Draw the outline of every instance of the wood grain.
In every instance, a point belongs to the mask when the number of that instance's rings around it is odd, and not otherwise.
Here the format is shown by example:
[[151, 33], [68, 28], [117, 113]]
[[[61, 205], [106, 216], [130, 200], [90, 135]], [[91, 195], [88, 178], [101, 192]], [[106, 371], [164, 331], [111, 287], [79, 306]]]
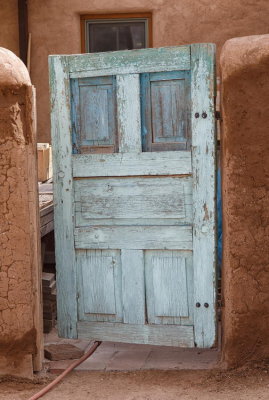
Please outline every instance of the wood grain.
[[[215, 201], [215, 130], [214, 107], [214, 95], [215, 73], [214, 69], [215, 53], [215, 46], [212, 44], [198, 44], [191, 47], [192, 61], [192, 129], [193, 143], [192, 147], [193, 177], [193, 200], [195, 205], [193, 211], [193, 252], [194, 274], [194, 304], [201, 303], [201, 307], [194, 307], [194, 314], [195, 341], [198, 347], [210, 347], [214, 345], [216, 337], [216, 315], [215, 296], [216, 252], [215, 226], [216, 222]], [[195, 118], [195, 113], [199, 113], [199, 118]], [[206, 114], [206, 119], [201, 115], [204, 113]], [[208, 307], [203, 306], [207, 303]]]
[[128, 50], [113, 52], [94, 53], [79, 55], [72, 55], [66, 56], [70, 66], [70, 78], [77, 78], [112, 75], [136, 73], [154, 72], [180, 70], [190, 70], [190, 46], [176, 46], [174, 47], [167, 47], [152, 49]]
[[175, 177], [157, 177], [146, 179], [142, 177], [125, 178], [89, 179], [75, 181], [74, 188], [75, 205], [76, 213], [80, 213], [81, 219], [76, 221], [76, 226], [81, 223], [86, 224], [91, 224], [92, 219], [100, 220], [107, 219], [139, 219], [143, 225], [143, 219], [165, 219], [169, 225], [169, 219], [175, 219], [187, 222], [192, 223], [192, 216], [191, 212], [192, 204], [192, 180], [187, 178]]
[[160, 230], [159, 226], [104, 226], [102, 227], [95, 227], [75, 228], [75, 247], [78, 249], [134, 249], [173, 249], [192, 250], [192, 226], [163, 226]]
[[[27, 212], [29, 213], [29, 223], [30, 227], [29, 231], [31, 247], [30, 255], [30, 259], [32, 275], [32, 285], [33, 295], [32, 299], [33, 315], [33, 324], [36, 331], [36, 335], [34, 342], [36, 349], [33, 355], [29, 354], [31, 361], [30, 370], [41, 371], [43, 367], [44, 349], [43, 324], [43, 315], [42, 292], [41, 286], [42, 276], [42, 254], [40, 236], [40, 222], [38, 194], [36, 184], [38, 178], [37, 167], [36, 127], [36, 92], [34, 86], [28, 86], [26, 89], [26, 96], [25, 113], [30, 117], [26, 119], [27, 121], [27, 129], [32, 140], [25, 148], [27, 152], [28, 184], [29, 184], [28, 188], [29, 208]], [[7, 357], [7, 362], [12, 365]], [[12, 374], [14, 374], [14, 364], [13, 367]], [[3, 369], [7, 374], [7, 368]]]
[[78, 304], [79, 320], [95, 322], [123, 322], [122, 292], [122, 267], [120, 250], [77, 250], [76, 253], [78, 290]]
[[121, 250], [122, 272], [123, 307], [123, 322], [126, 324], [146, 324], [145, 307], [145, 293], [144, 270], [144, 255], [142, 250]]
[[152, 286], [153, 292], [147, 294], [154, 299], [154, 306], [153, 315], [157, 317], [188, 317], [188, 301], [187, 290], [186, 267], [186, 262], [185, 257], [173, 255], [172, 257], [167, 256], [165, 250], [162, 255], [154, 256], [151, 258], [151, 262], [148, 267], [151, 273], [151, 285], [147, 285], [148, 289]]
[[140, 100], [140, 91], [139, 74], [129, 74], [125, 75], [117, 75], [117, 101], [119, 142], [119, 152], [122, 153], [126, 152], [130, 153], [133, 152], [137, 153], [141, 152], [141, 133]]
[[70, 92], [68, 70], [68, 60], [64, 57], [53, 56], [49, 58], [51, 101], [51, 114], [53, 157], [54, 206], [55, 230], [56, 261], [57, 269], [57, 315], [59, 336], [70, 338], [77, 338], [77, 303], [75, 262], [73, 219], [74, 214], [73, 210], [72, 187], [73, 181], [72, 177], [71, 158], [72, 153], [71, 132], [70, 107]]
[[103, 153], [105, 148], [110, 150], [105, 152], [112, 152], [117, 151], [116, 105], [116, 81], [115, 77], [110, 76], [108, 77], [74, 79], [71, 80], [71, 103], [72, 125], [72, 135], [73, 153]]
[[111, 341], [129, 343], [145, 344], [167, 346], [194, 347], [194, 343], [193, 326], [168, 326], [148, 325], [126, 324], [104, 323], [95, 323], [79, 322], [78, 325], [78, 337], [90, 340]]
[[86, 177], [109, 176], [115, 176], [156, 175], [188, 175], [192, 174], [191, 151], [177, 152], [169, 151], [167, 152], [158, 153], [122, 154], [111, 154], [101, 155], [97, 154], [89, 155], [75, 155], [72, 160], [73, 170], [73, 177], [80, 178]]
[[186, 261], [184, 256], [180, 255], [180, 252], [169, 257], [164, 250], [162, 254], [160, 254], [160, 250], [158, 255], [153, 255], [148, 261], [146, 265], [147, 273], [147, 298], [149, 323], [157, 323], [157, 321], [163, 317], [174, 317], [172, 318], [188, 317], [188, 298], [186, 272]]
[[141, 86], [142, 136], [142, 143], [143, 151], [156, 151], [185, 150], [190, 148], [191, 141], [190, 122], [190, 75], [189, 71], [172, 71], [170, 72], [149, 73], [141, 74], [140, 78]]

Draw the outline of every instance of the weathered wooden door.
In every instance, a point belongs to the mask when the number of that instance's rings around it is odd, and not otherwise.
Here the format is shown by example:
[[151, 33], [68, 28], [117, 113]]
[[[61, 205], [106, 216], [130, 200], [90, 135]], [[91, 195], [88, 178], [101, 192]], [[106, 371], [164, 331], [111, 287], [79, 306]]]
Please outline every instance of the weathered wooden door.
[[216, 335], [215, 308], [215, 202], [214, 45], [210, 44], [197, 44], [189, 46], [105, 53], [50, 57], [50, 77], [52, 113], [52, 136], [53, 142], [58, 315], [59, 334], [64, 337], [193, 347], [209, 347], [214, 344]]

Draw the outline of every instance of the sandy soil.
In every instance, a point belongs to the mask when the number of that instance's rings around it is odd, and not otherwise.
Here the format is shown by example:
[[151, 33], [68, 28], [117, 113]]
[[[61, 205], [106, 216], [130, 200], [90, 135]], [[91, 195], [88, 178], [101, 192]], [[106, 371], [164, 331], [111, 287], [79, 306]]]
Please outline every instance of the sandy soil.
[[[165, 371], [113, 372], [73, 372], [68, 376], [49, 393], [41, 399], [47, 400], [82, 400], [87, 399], [101, 400], [105, 399], [114, 400], [170, 400], [174, 399], [197, 400], [269, 400], [269, 365], [255, 368], [229, 371]], [[0, 400], [20, 400], [27, 399], [43, 387], [45, 383], [34, 383], [2, 380], [0, 384]], [[47, 382], [51, 379], [47, 378]]]

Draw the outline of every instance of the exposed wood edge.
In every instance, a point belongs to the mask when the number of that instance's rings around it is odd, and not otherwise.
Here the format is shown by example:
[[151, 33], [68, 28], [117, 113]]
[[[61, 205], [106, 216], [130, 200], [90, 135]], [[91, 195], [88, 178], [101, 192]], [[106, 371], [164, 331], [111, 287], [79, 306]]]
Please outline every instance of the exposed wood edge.
[[[172, 152], [153, 153], [147, 152], [139, 154], [133, 153], [135, 154], [129, 153], [128, 155], [117, 153], [106, 155], [101, 154], [87, 155], [72, 155], [73, 165], [73, 178], [97, 177], [128, 176], [143, 176], [147, 175], [148, 177], [178, 175], [176, 176], [192, 175], [191, 158], [191, 152], [189, 151], [178, 153]], [[96, 168], [97, 165], [102, 165], [102, 172], [100, 172], [100, 168]], [[171, 163], [173, 160], [173, 166], [171, 169]], [[113, 171], [113, 175], [111, 175], [111, 171]], [[160, 169], [160, 164], [163, 169]]]
[[[169, 346], [172, 346], [194, 348], [194, 341], [193, 326], [153, 325], [142, 325], [114, 323], [96, 322], [84, 322], [78, 322], [78, 337], [91, 340], [112, 341], [127, 343], [146, 344]], [[173, 332], [173, 337], [171, 333], [171, 332]]]
[[[31, 119], [27, 120], [29, 130], [31, 133], [32, 140], [27, 147], [28, 151], [28, 174], [29, 196], [29, 213], [30, 237], [32, 248], [30, 254], [31, 259], [32, 279], [33, 284], [32, 288], [33, 316], [33, 322], [36, 332], [35, 344], [36, 348], [36, 352], [33, 356], [33, 367], [34, 371], [40, 371], [42, 367], [44, 349], [43, 336], [43, 318], [42, 295], [42, 277], [41, 246], [39, 212], [38, 191], [37, 182], [37, 161], [36, 138], [36, 125], [35, 102], [35, 91], [33, 87], [27, 88], [26, 115], [31, 115]], [[33, 185], [37, 185], [34, 188]]]
[[[77, 78], [103, 76], [131, 73], [157, 72], [179, 70], [190, 70], [190, 46], [186, 45], [182, 45], [180, 46], [174, 46], [155, 48], [147, 48], [132, 50], [127, 50], [93, 53], [68, 55], [62, 56], [56, 55], [48, 57], [54, 59], [64, 57], [69, 64], [69, 78]], [[132, 57], [133, 53], [131, 52], [135, 52], [136, 58]], [[151, 60], [146, 57], [145, 59], [145, 55], [150, 56]]]
[[[55, 236], [57, 275], [57, 307], [58, 311], [57, 315], [59, 336], [73, 339], [77, 338], [77, 296], [74, 240], [73, 231], [74, 207], [72, 201], [73, 184], [72, 175], [72, 152], [71, 133], [72, 131], [70, 111], [70, 92], [69, 63], [66, 56], [51, 56], [49, 59], [51, 111], [52, 142], [53, 144], [53, 174], [55, 207], [54, 211], [55, 227]], [[64, 136], [61, 132], [65, 132]]]
[[152, 174], [133, 173], [135, 174], [117, 175], [103, 175], [99, 176], [98, 174], [96, 175], [85, 174], [85, 176], [78, 177], [74, 176], [74, 181], [78, 181], [86, 179], [93, 180], [97, 179], [98, 177], [98, 180], [107, 179], [119, 179], [140, 178], [150, 179], [161, 178], [188, 178], [192, 176], [192, 174], [191, 173], [187, 174], [188, 173], [176, 174], [172, 173], [170, 174], [166, 174], [156, 173]]
[[45, 225], [41, 227], [40, 231], [41, 237], [42, 237], [54, 230], [54, 222], [53, 220], [51, 221]]
[[[215, 106], [214, 102], [215, 88], [215, 44], [191, 44], [192, 88], [192, 128], [193, 140], [192, 144], [193, 178], [193, 198], [195, 206], [193, 217], [193, 252], [194, 274], [194, 305], [199, 302], [202, 307], [194, 307], [194, 324], [195, 340], [197, 347], [208, 348], [215, 345], [216, 335], [216, 306], [215, 302], [216, 292], [215, 272], [216, 258], [216, 212], [215, 195], [216, 191], [215, 138]], [[206, 113], [205, 119], [201, 113]]]
[[40, 217], [42, 217], [47, 214], [54, 211], [54, 205], [53, 203], [40, 209]]
[[54, 220], [53, 219], [54, 216], [52, 211], [51, 213], [49, 213], [45, 215], [40, 218], [41, 227], [50, 222]]
[[[148, 250], [157, 250], [164, 247], [167, 250], [183, 250], [192, 251], [193, 247], [192, 240], [192, 227], [189, 225], [182, 225], [160, 226], [156, 225], [138, 226], [132, 226], [131, 232], [129, 232], [131, 226], [125, 225], [120, 225], [116, 226], [95, 226], [77, 227], [74, 229], [75, 249], [96, 249], [96, 245], [100, 249], [122, 249], [137, 250], [141, 249]], [[143, 233], [143, 239], [140, 240], [142, 231]], [[168, 238], [164, 236], [168, 234]], [[160, 233], [162, 230], [162, 236]]]
[[[88, 78], [92, 78], [100, 76], [122, 75], [129, 74], [154, 73], [165, 71], [166, 72], [174, 71], [176, 69], [181, 70], [179, 71], [189, 70], [190, 66], [188, 61], [184, 60], [181, 64], [176, 63], [165, 64], [164, 60], [160, 60], [160, 63], [156, 63], [151, 65], [143, 66], [144, 65], [138, 66], [133, 65], [131, 66], [116, 66], [113, 68], [112, 64], [107, 63], [106, 67], [98, 69], [98, 70], [90, 67], [85, 69], [84, 71], [79, 70], [75, 71], [75, 70], [70, 72], [70, 78], [73, 79]], [[100, 54], [99, 52], [94, 54]]]

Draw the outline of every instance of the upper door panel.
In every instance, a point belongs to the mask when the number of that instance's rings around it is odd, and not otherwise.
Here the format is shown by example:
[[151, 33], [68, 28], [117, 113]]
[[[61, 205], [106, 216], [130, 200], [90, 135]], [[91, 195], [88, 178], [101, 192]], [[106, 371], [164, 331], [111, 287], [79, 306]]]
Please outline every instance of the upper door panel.
[[190, 113], [190, 100], [191, 96], [190, 75], [190, 71], [173, 71], [169, 72], [165, 72], [141, 74], [141, 104], [142, 126], [142, 145], [143, 151], [162, 151], [185, 150], [189, 149], [191, 144]]

